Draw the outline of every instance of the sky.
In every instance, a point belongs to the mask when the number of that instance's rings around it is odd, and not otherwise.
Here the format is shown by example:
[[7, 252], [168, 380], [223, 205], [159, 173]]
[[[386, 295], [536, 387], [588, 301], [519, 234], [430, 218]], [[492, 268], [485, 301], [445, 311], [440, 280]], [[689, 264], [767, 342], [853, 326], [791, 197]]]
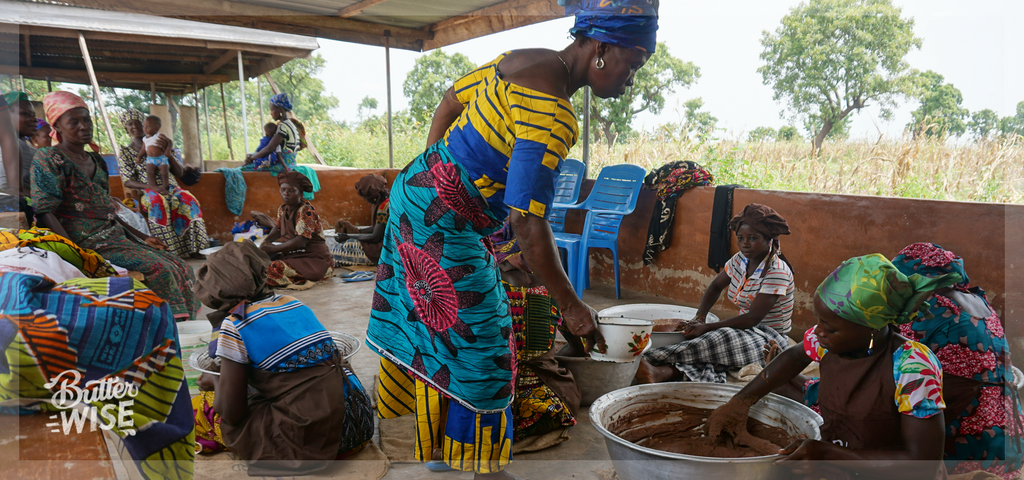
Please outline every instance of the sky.
[[[729, 0], [711, 1], [665, 0], [661, 1], [659, 41], [666, 43], [672, 54], [701, 68], [701, 78], [692, 86], [669, 95], [664, 111], [658, 115], [643, 113], [635, 118], [633, 127], [644, 130], [681, 119], [684, 101], [701, 96], [706, 110], [719, 119], [719, 126], [725, 128], [723, 138], [740, 138], [757, 126], [801, 125], [779, 115], [785, 106], [773, 100], [771, 87], [764, 85], [759, 73], [762, 31], [775, 31], [782, 19], [800, 0]], [[914, 33], [923, 41], [922, 48], [907, 55], [911, 68], [936, 71], [963, 93], [963, 106], [973, 111], [991, 108], [1001, 117], [1014, 115], [1017, 103], [1024, 100], [1024, 28], [1024, 2], [1017, 0], [893, 0], [894, 4], [915, 21]], [[376, 113], [386, 112], [385, 54], [383, 48], [320, 39], [320, 53], [328, 62], [321, 76], [329, 93], [340, 99], [339, 107], [330, 113], [338, 120], [357, 121], [357, 105], [365, 95], [378, 99], [380, 106]], [[506, 50], [539, 47], [559, 50], [571, 42], [567, 34], [573, 19], [563, 18], [471, 40], [443, 48], [446, 53], [463, 53], [476, 64], [487, 63]], [[853, 115], [851, 137], [900, 136], [918, 102], [906, 99], [889, 122], [879, 119], [877, 109], [869, 107]], [[397, 111], [407, 107], [408, 101], [402, 94], [402, 83], [421, 53], [391, 49], [393, 109]]]

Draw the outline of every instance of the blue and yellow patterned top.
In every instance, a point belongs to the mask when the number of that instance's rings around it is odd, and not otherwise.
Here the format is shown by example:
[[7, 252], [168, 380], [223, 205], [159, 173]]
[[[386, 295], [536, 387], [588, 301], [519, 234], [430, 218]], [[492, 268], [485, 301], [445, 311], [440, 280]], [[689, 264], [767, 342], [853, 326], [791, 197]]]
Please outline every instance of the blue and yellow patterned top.
[[555, 184], [563, 161], [578, 138], [578, 123], [571, 104], [567, 100], [507, 82], [500, 76], [497, 66], [507, 53], [473, 71], [455, 82], [453, 89], [457, 98], [466, 108], [447, 132], [445, 138], [448, 150], [467, 171], [497, 217], [506, 218], [512, 209], [546, 218], [553, 200]]

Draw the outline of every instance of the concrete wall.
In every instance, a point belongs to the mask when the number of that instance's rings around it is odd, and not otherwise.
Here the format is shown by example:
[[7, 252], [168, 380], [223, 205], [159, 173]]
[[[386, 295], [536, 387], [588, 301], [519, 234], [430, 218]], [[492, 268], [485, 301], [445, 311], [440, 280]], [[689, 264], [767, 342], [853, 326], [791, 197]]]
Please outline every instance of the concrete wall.
[[[794, 336], [816, 323], [811, 309], [812, 293], [822, 279], [847, 258], [876, 252], [891, 257], [910, 242], [935, 242], [963, 257], [972, 283], [987, 290], [991, 302], [1006, 324], [1008, 338], [1012, 338], [1018, 359], [1024, 352], [1024, 329], [1018, 319], [1024, 311], [1024, 261], [1010, 252], [1024, 237], [1024, 205], [1010, 205], [920, 200], [880, 197], [815, 194], [741, 189], [734, 194], [734, 212], [751, 202], [772, 206], [789, 221], [793, 235], [781, 237], [783, 250], [793, 264], [797, 287], [794, 320]], [[670, 248], [657, 256], [654, 265], [643, 267], [641, 256], [655, 200], [653, 192], [642, 191], [636, 211], [625, 219], [619, 244], [623, 289], [670, 298], [695, 307], [716, 272], [706, 266], [714, 188], [702, 187], [686, 192], [678, 201]], [[264, 173], [245, 173], [248, 189], [243, 218], [229, 214], [224, 203], [224, 179], [219, 173], [204, 173], [201, 182], [191, 189], [201, 203], [211, 236], [225, 241], [234, 222], [248, 219], [248, 212], [256, 209], [274, 216], [280, 203], [276, 178]], [[367, 173], [382, 173], [392, 182], [398, 170], [319, 169], [318, 174], [322, 188], [313, 203], [329, 226], [341, 217], [364, 226], [371, 221], [370, 206], [355, 193], [354, 183]], [[593, 280], [606, 283], [612, 282], [611, 252], [594, 249], [591, 255]], [[579, 232], [582, 226], [582, 213], [570, 212], [567, 230]], [[736, 311], [723, 296], [714, 311]], [[112, 194], [120, 196], [120, 179], [111, 177]], [[593, 182], [586, 181], [580, 199], [587, 197]]]

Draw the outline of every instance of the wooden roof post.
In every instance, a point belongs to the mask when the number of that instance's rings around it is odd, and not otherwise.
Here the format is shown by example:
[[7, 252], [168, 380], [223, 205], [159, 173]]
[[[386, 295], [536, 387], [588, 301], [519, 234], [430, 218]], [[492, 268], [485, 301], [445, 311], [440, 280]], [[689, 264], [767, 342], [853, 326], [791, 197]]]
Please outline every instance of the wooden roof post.
[[386, 67], [387, 104], [387, 122], [388, 138], [389, 168], [394, 168], [393, 149], [393, 123], [392, 104], [391, 81], [390, 58], [390, 42], [391, 30], [384, 30], [384, 40]]
[[257, 76], [257, 92], [259, 111], [259, 130], [262, 131], [264, 123], [263, 121], [264, 117], [263, 105], [262, 86], [261, 76]]
[[205, 157], [203, 156], [201, 127], [201, 121], [199, 113], [199, 97], [197, 77], [193, 76], [193, 91], [195, 111], [196, 121], [196, 133], [199, 146], [200, 166], [202, 170], [205, 170]]
[[226, 112], [226, 105], [223, 86], [223, 83], [219, 84], [220, 89], [220, 93], [222, 104], [222, 111], [225, 134], [229, 151], [230, 159], [234, 161], [234, 154], [230, 135], [230, 131], [227, 119]]
[[203, 92], [203, 105], [204, 107], [203, 112], [206, 135], [207, 154], [207, 158], [213, 160], [212, 153], [212, 146], [210, 138], [209, 113], [208, 100], [206, 87], [204, 87]]
[[584, 94], [583, 135], [583, 154], [584, 172], [583, 179], [587, 178], [589, 168], [590, 150], [590, 129], [591, 107], [591, 90], [589, 85], [583, 88]]
[[103, 103], [98, 83], [93, 66], [84, 35], [80, 32], [78, 32], [79, 45], [86, 65], [87, 70], [92, 86], [94, 97], [98, 106], [105, 128], [106, 133], [111, 144], [113, 153], [116, 159], [119, 152], [113, 130]]
[[155, 86], [155, 82], [150, 82], [151, 99], [151, 103], [153, 104], [157, 104], [157, 96]]
[[243, 144], [247, 155], [249, 153], [248, 134], [248, 125], [246, 111], [245, 80], [244, 68], [241, 50], [237, 51], [238, 71], [239, 75], [240, 95], [242, 110], [243, 136]]

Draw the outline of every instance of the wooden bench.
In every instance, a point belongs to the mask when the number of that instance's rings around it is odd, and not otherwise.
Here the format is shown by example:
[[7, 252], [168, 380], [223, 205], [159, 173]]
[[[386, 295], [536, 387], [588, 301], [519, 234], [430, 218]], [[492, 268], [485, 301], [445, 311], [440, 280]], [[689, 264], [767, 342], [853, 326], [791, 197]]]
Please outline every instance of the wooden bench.
[[0, 415], [0, 465], [4, 465], [0, 477], [24, 479], [52, 479], [56, 478], [113, 479], [116, 475], [101, 429], [90, 431], [88, 421], [80, 434], [73, 429], [66, 436], [60, 426], [46, 426], [60, 420], [51, 420], [49, 412], [30, 415]]

